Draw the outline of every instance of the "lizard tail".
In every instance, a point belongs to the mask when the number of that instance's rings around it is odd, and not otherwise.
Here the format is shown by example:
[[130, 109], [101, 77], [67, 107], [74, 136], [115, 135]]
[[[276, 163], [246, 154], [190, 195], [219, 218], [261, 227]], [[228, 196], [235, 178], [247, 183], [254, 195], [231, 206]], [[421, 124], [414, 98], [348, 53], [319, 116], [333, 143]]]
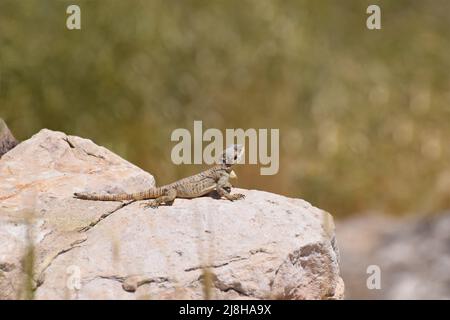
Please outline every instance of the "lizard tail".
[[115, 201], [134, 200], [138, 200], [153, 199], [159, 196], [161, 192], [156, 188], [145, 191], [134, 193], [130, 193], [108, 194], [103, 194], [97, 195], [99, 194], [81, 193], [74, 193], [74, 197], [80, 199], [84, 200], [107, 201]]

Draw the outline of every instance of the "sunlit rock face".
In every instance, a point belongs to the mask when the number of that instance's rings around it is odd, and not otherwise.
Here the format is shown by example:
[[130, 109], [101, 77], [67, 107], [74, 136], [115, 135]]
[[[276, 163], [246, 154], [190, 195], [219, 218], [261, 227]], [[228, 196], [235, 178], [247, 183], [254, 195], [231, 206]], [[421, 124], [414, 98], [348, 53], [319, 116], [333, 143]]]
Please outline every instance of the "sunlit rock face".
[[195, 199], [176, 199], [172, 206], [162, 206], [157, 209], [142, 209], [140, 203], [88, 201], [73, 198], [73, 193], [82, 191], [112, 193], [141, 191], [156, 185], [153, 176], [88, 140], [44, 129], [5, 154], [0, 161], [0, 272], [0, 299], [28, 298], [47, 299], [201, 299], [209, 298], [226, 299], [342, 299], [344, 290], [343, 283], [339, 275], [339, 259], [332, 216], [300, 199], [294, 199], [262, 191], [237, 189], [232, 191], [246, 194], [246, 199], [234, 202], [207, 196]]

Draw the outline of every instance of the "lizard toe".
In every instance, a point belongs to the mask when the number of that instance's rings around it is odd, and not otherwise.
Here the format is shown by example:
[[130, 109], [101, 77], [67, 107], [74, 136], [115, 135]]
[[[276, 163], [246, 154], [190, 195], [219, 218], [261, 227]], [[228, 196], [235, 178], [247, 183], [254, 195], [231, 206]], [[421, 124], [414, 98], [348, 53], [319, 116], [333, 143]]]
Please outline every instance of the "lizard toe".
[[158, 205], [156, 203], [152, 202], [144, 202], [146, 203], [141, 203], [140, 206], [141, 208], [146, 209], [150, 208], [154, 209], [158, 208]]
[[238, 200], [245, 199], [245, 195], [243, 194], [236, 194], [235, 196], [236, 200]]

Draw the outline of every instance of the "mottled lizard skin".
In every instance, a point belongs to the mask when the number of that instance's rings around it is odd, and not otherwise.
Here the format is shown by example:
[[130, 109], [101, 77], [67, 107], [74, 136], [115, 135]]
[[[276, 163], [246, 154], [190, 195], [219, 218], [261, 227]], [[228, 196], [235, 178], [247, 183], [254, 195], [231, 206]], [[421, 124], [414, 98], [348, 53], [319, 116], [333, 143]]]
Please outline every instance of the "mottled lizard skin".
[[245, 198], [243, 194], [230, 194], [231, 186], [229, 179], [235, 176], [232, 168], [239, 160], [243, 153], [243, 149], [241, 145], [233, 145], [224, 150], [219, 164], [215, 166], [197, 174], [160, 187], [156, 187], [143, 191], [135, 193], [105, 194], [75, 193], [75, 198], [86, 200], [105, 201], [123, 201], [128, 200], [135, 201], [153, 199], [153, 200], [143, 204], [146, 207], [157, 207], [163, 203], [170, 206], [176, 198], [196, 198], [208, 194], [215, 189], [220, 196], [232, 201]]

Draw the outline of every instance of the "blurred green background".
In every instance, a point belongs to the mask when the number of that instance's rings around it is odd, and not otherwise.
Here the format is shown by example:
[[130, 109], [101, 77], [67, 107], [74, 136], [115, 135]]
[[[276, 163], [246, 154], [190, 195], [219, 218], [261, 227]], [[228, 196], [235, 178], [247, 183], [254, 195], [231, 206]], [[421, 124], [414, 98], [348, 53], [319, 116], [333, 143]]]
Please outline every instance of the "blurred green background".
[[[174, 143], [170, 141], [170, 133], [178, 127], [192, 129], [194, 120], [203, 120], [204, 128], [280, 128], [280, 172], [274, 176], [259, 176], [259, 166], [245, 165], [237, 168], [238, 186], [266, 190], [304, 199], [338, 216], [364, 211], [379, 210], [394, 214], [429, 212], [450, 207], [449, 123], [450, 117], [450, 0], [420, 1], [335, 1], [331, 0], [311, 1], [112, 1], [0, 0], [0, 117], [4, 118], [17, 138], [26, 139], [44, 127], [92, 139], [153, 174], [160, 185], [201, 170], [198, 166], [175, 166], [169, 158]], [[366, 9], [369, 4], [379, 4], [382, 11], [382, 31], [371, 31], [366, 28]], [[81, 8], [82, 31], [69, 31], [66, 27], [66, 7], [77, 3]]]

